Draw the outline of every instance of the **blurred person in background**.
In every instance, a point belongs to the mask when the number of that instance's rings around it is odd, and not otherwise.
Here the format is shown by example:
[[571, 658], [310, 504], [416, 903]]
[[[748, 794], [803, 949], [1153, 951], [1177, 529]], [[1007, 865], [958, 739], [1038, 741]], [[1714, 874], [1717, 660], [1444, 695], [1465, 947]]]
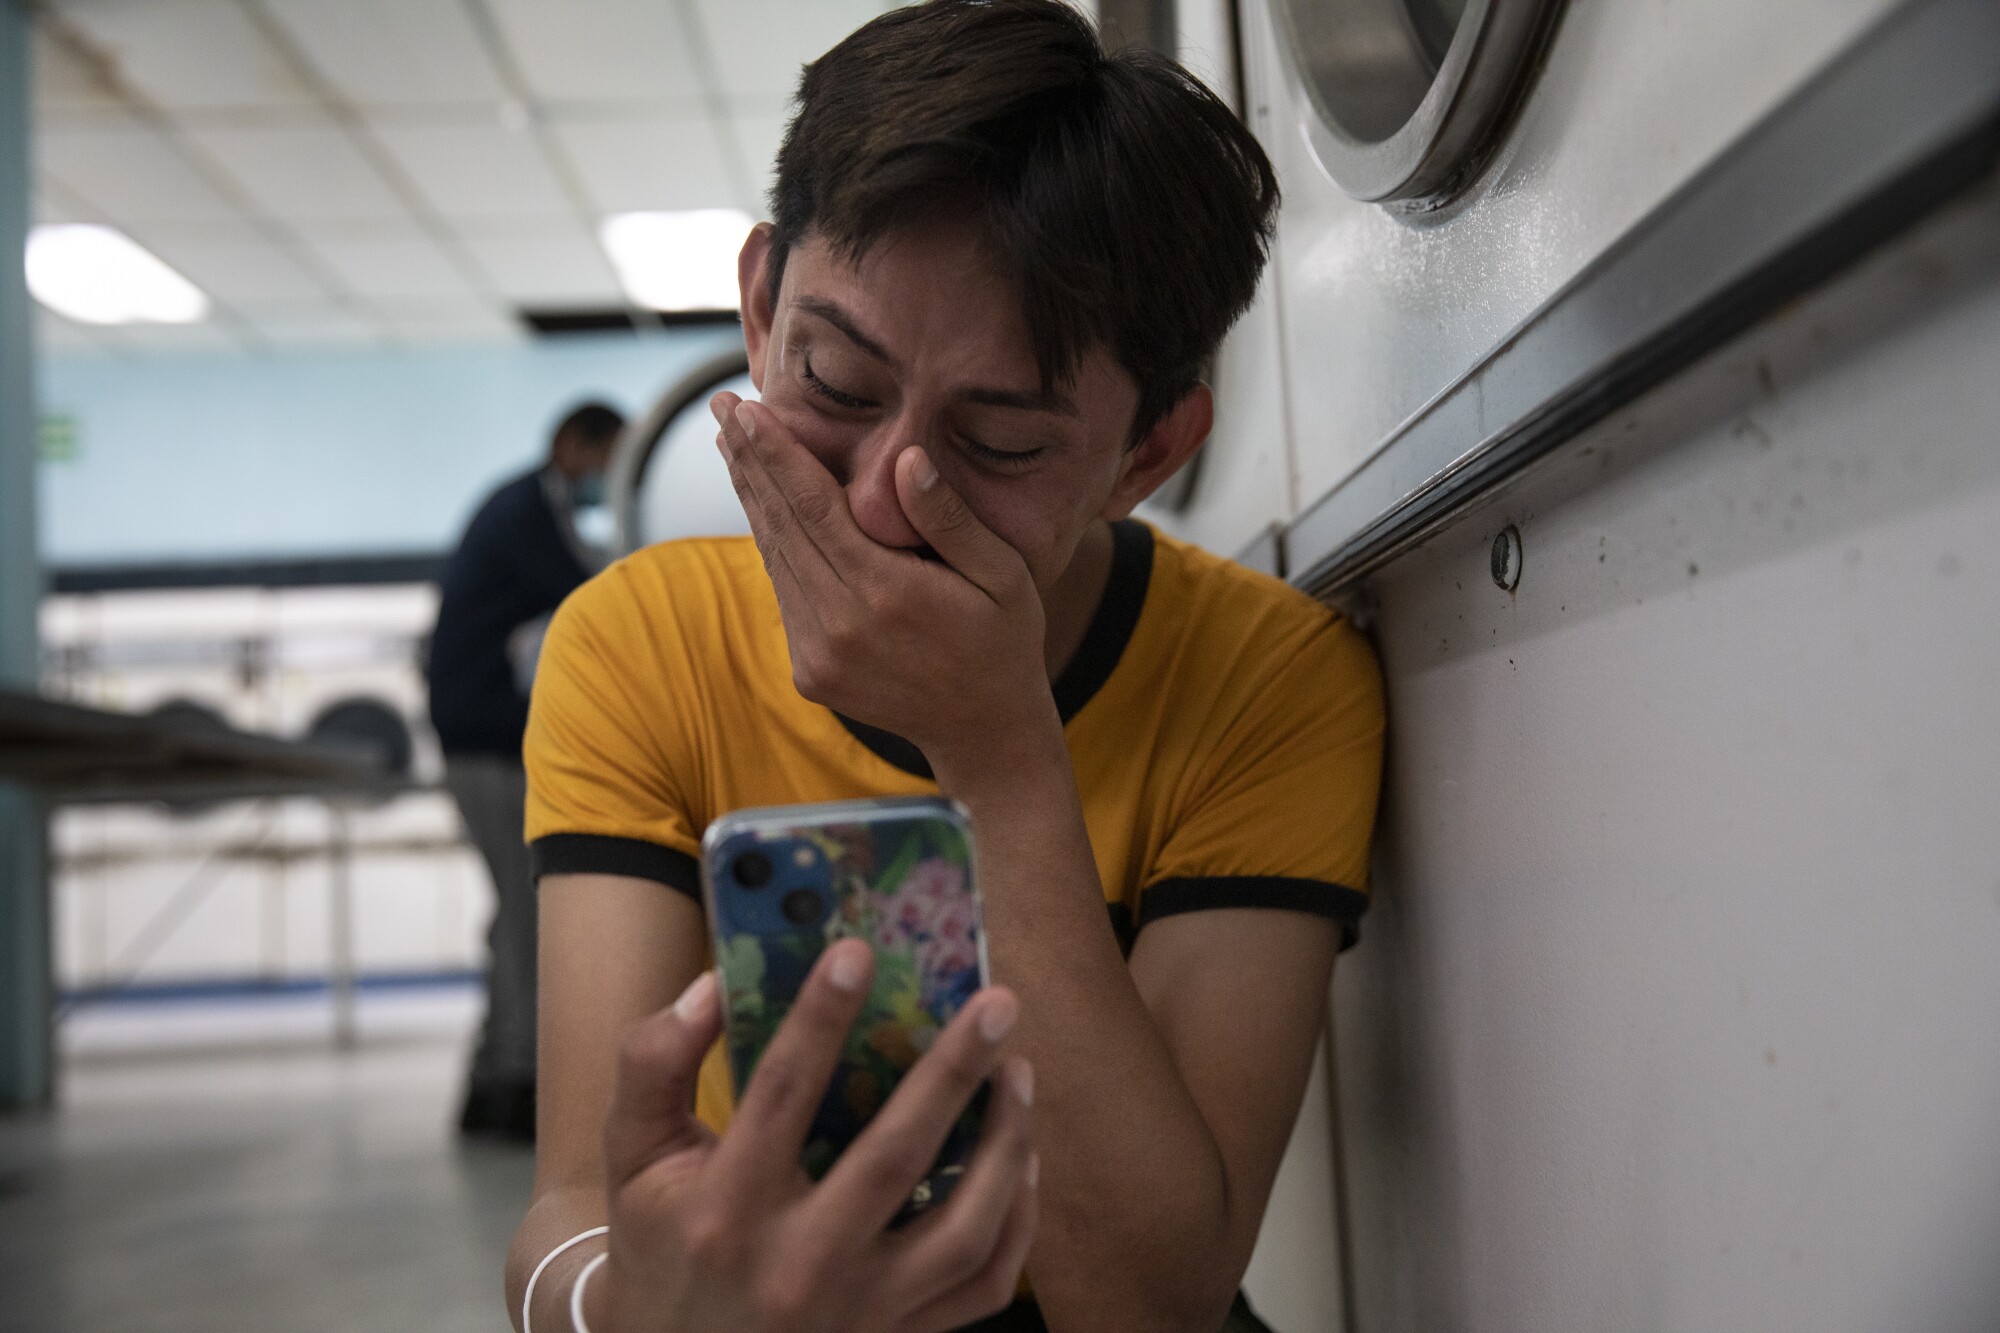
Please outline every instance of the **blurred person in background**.
[[501, 485], [482, 502], [441, 574], [439, 612], [427, 663], [431, 719], [443, 749], [446, 785], [458, 805], [469, 837], [487, 863], [497, 902], [488, 935], [486, 1012], [470, 1068], [459, 1128], [463, 1134], [532, 1142], [535, 1122], [537, 913], [534, 882], [523, 834], [525, 787], [522, 748], [530, 688], [542, 633], [556, 607], [600, 565], [600, 557], [576, 532], [575, 511], [602, 502], [605, 471], [625, 418], [604, 403], [588, 402], [569, 411], [555, 429], [546, 461]]

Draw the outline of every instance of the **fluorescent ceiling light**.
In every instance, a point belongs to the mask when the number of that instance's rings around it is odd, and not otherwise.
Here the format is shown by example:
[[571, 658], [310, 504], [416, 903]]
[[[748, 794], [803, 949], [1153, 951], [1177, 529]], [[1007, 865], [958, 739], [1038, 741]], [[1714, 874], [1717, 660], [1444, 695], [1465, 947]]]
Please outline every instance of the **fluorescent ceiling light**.
[[630, 300], [637, 306], [663, 311], [734, 310], [739, 306], [736, 259], [755, 220], [736, 209], [703, 209], [674, 212], [629, 212], [608, 216], [600, 226], [600, 239]]
[[26, 247], [25, 264], [28, 287], [39, 302], [58, 313], [78, 322], [107, 325], [144, 322], [181, 324], [199, 321], [208, 313], [209, 300], [201, 290], [120, 231], [96, 224], [39, 225], [31, 230]]

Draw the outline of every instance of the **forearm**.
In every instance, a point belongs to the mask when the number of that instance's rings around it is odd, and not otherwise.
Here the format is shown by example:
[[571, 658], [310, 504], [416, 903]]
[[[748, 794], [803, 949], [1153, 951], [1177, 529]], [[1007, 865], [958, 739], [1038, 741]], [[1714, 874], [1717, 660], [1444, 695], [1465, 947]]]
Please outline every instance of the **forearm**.
[[1216, 1328], [1238, 1281], [1227, 1175], [1216, 1143], [1132, 981], [1109, 922], [1060, 728], [1016, 733], [1001, 751], [987, 744], [976, 759], [933, 758], [941, 787], [971, 810], [977, 835], [989, 949], [995, 979], [1016, 989], [1025, 1003], [1016, 1045], [1037, 1070], [1038, 1145], [1044, 1164], [1039, 1232], [1027, 1267], [1038, 1299], [1055, 1329]]
[[[530, 1277], [542, 1260], [573, 1237], [606, 1223], [606, 1202], [602, 1185], [579, 1185], [547, 1190], [534, 1201], [514, 1235], [506, 1267], [506, 1286], [508, 1314], [518, 1330], [521, 1324], [522, 1300]], [[606, 1248], [606, 1238], [599, 1236], [582, 1241], [553, 1258], [536, 1281], [531, 1315], [532, 1327], [542, 1333], [569, 1333], [569, 1296], [572, 1284], [586, 1263]]]

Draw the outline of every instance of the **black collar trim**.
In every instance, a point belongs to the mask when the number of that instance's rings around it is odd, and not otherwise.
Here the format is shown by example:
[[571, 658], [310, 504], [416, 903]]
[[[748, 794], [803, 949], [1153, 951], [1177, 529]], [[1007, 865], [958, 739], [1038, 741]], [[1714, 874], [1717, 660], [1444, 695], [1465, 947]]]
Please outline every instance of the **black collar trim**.
[[[1128, 519], [1112, 524], [1113, 554], [1105, 590], [1079, 648], [1051, 688], [1062, 722], [1066, 725], [1092, 699], [1113, 674], [1137, 626], [1145, 604], [1154, 557], [1153, 531], [1141, 521]], [[874, 754], [898, 770], [927, 780], [933, 777], [929, 763], [915, 744], [900, 736], [836, 713], [844, 728]]]

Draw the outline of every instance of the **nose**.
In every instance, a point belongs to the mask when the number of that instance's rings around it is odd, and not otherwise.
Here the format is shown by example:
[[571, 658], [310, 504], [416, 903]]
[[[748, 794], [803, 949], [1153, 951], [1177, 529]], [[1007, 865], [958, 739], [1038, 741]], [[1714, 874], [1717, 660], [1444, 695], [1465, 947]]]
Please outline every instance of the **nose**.
[[905, 515], [895, 489], [895, 463], [905, 448], [917, 442], [893, 420], [862, 439], [847, 459], [844, 477], [837, 467], [834, 473], [842, 482], [853, 517], [863, 532], [878, 544], [899, 548], [917, 548], [926, 544]]

